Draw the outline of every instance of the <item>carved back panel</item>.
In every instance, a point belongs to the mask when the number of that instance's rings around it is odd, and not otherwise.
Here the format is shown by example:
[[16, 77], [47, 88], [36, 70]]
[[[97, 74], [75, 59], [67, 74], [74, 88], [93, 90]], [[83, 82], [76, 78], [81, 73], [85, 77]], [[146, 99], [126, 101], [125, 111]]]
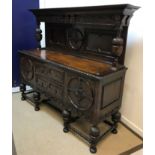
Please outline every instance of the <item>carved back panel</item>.
[[[134, 11], [138, 9], [139, 7], [127, 4], [122, 4], [120, 5], [97, 6], [91, 7], [86, 7], [66, 8], [44, 9], [37, 9], [31, 10], [36, 17], [38, 25], [40, 21], [45, 21], [46, 43], [46, 47], [49, 48], [56, 49], [54, 50], [70, 51], [77, 54], [84, 55], [88, 57], [92, 56], [92, 57], [111, 62], [113, 62], [118, 59], [119, 64], [124, 64], [125, 51], [126, 45], [127, 32], [130, 19], [132, 16]], [[37, 28], [37, 33], [41, 33], [40, 32]], [[42, 37], [38, 37], [38, 40]]]

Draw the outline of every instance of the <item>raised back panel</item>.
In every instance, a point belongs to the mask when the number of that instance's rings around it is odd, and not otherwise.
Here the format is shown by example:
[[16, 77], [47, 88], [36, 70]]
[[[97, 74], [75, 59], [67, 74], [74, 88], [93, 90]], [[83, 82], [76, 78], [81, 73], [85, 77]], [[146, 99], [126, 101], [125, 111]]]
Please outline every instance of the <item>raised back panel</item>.
[[47, 48], [52, 48], [56, 50], [73, 51], [77, 53], [83, 54], [88, 53], [87, 56], [89, 57], [93, 55], [99, 59], [107, 60], [112, 63], [117, 57], [119, 64], [124, 64], [124, 60], [126, 44], [127, 32], [130, 19], [132, 17], [133, 13], [138, 7], [127, 4], [121, 5], [114, 5], [100, 6], [88, 7], [66, 8], [44, 9], [40, 9], [30, 10], [37, 16], [37, 22], [44, 21], [46, 26], [46, 44]]
[[116, 101], [120, 99], [121, 95], [121, 87], [122, 79], [118, 79], [118, 80], [104, 86], [103, 89], [102, 95], [101, 108], [102, 109], [109, 105], [110, 104], [111, 104]]

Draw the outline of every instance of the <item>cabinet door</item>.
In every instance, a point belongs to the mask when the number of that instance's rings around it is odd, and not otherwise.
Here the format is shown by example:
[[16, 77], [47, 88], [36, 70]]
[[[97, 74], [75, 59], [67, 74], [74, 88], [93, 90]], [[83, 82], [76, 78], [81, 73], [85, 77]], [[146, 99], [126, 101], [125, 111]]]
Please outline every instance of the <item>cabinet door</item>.
[[34, 59], [31, 58], [31, 57], [23, 55], [21, 55], [20, 58], [20, 79], [21, 77], [20, 81], [31, 86], [34, 86], [35, 84], [35, 63]]
[[88, 110], [92, 107], [94, 100], [93, 86], [93, 82], [90, 80], [86, 78], [82, 77], [79, 75], [72, 75], [68, 74], [66, 91], [66, 95], [67, 101], [69, 106], [79, 111], [83, 111], [83, 112]]

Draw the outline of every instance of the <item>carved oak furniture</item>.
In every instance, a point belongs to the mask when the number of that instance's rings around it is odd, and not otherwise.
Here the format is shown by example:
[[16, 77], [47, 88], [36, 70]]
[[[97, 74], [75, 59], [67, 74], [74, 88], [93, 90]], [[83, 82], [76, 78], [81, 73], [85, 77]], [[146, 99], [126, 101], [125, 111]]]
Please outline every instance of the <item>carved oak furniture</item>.
[[[36, 29], [36, 38], [38, 42], [38, 48], [36, 49], [25, 51], [20, 51], [21, 84], [20, 89], [22, 93], [22, 100], [29, 99], [28, 94], [33, 93], [33, 101], [35, 105], [35, 110], [38, 111], [40, 102], [44, 99], [48, 99], [53, 106], [59, 109], [62, 113], [64, 124], [64, 132], [73, 131], [89, 142], [90, 146], [90, 151], [95, 154], [96, 150], [96, 145], [98, 141], [110, 132], [117, 133], [117, 123], [119, 122], [121, 115], [119, 112], [121, 106], [125, 73], [127, 68], [124, 65], [125, 52], [126, 48], [127, 34], [130, 19], [134, 13], [139, 7], [127, 4], [123, 4], [121, 5], [112, 5], [88, 7], [63, 8], [47, 9], [34, 9], [30, 11], [35, 15], [38, 27]], [[91, 125], [88, 137], [81, 133], [79, 130], [72, 126], [72, 122], [75, 122], [79, 119], [83, 119]], [[42, 36], [40, 26], [40, 22], [45, 22], [45, 32], [46, 48], [41, 48], [40, 43]], [[99, 124], [102, 123], [110, 127], [105, 131], [100, 131]], [[32, 87], [34, 91], [27, 92], [25, 88], [26, 84]]]

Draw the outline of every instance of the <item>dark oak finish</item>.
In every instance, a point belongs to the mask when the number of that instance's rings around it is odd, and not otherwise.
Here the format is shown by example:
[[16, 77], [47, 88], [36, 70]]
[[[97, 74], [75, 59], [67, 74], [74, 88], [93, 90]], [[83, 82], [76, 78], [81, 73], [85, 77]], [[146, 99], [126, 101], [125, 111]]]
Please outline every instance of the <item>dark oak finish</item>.
[[[90, 146], [90, 150], [93, 154], [97, 151], [96, 146], [97, 142], [111, 132], [115, 134], [117, 133], [117, 125], [121, 117], [119, 110], [121, 106], [125, 74], [127, 68], [124, 65], [125, 52], [128, 26], [133, 13], [138, 7], [127, 4], [120, 5], [114, 5], [90, 7], [67, 8], [45, 9], [37, 9], [31, 10], [36, 17], [36, 21], [38, 25], [36, 29], [36, 38], [38, 42], [38, 49], [36, 49], [25, 51], [20, 51], [21, 82], [20, 89], [22, 93], [22, 100], [26, 100], [31, 92], [26, 92], [25, 86], [30, 85], [33, 89], [33, 99], [35, 106], [35, 110], [38, 111], [40, 102], [44, 99], [52, 101], [49, 103], [58, 109], [62, 112], [64, 123], [64, 132], [73, 131], [89, 142]], [[90, 131], [87, 137], [72, 126], [72, 122], [78, 119], [83, 119], [91, 124]], [[39, 26], [41, 21], [45, 22], [46, 40], [46, 48], [40, 48], [40, 41], [42, 38], [42, 32]], [[98, 124], [102, 122], [110, 128], [106, 131], [101, 131]]]
[[[80, 56], [76, 56], [68, 54], [62, 52], [46, 50], [42, 50], [36, 49], [38, 50], [30, 51], [29, 50], [29, 55], [32, 55], [34, 57], [38, 57], [40, 59], [47, 61], [51, 61], [55, 62], [59, 64], [66, 65], [64, 66], [70, 67], [77, 70], [83, 71], [90, 74], [99, 75], [103, 75], [110, 72], [111, 70], [112, 65], [107, 63], [102, 62], [98, 62], [94, 60], [92, 60], [85, 58], [81, 58]], [[24, 62], [24, 64], [29, 63], [31, 62]], [[30, 68], [30, 64], [28, 64], [29, 66]]]

